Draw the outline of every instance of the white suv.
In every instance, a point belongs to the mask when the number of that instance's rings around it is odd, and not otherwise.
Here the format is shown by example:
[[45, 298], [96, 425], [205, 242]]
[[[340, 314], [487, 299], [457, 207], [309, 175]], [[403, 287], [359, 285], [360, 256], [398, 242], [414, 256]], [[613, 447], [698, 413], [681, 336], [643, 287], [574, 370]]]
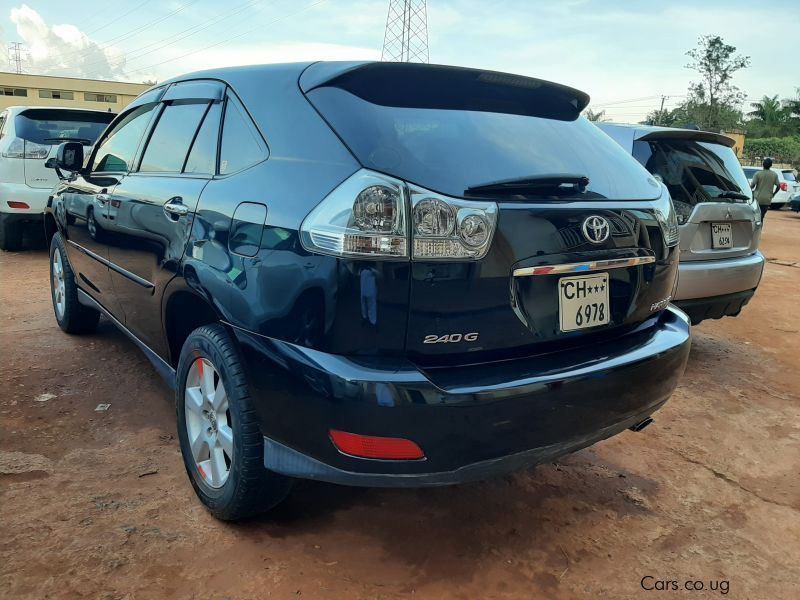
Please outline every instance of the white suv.
[[0, 247], [4, 250], [15, 250], [21, 247], [24, 228], [29, 225], [42, 226], [42, 216], [51, 191], [58, 180], [53, 169], [46, 168], [45, 163], [49, 157], [54, 156], [58, 145], [66, 141], [77, 141], [87, 146], [93, 145], [108, 123], [115, 117], [114, 113], [82, 109], [12, 106], [0, 112]]
[[[789, 203], [794, 195], [800, 192], [800, 185], [796, 180], [794, 173], [791, 169], [783, 169], [772, 167], [772, 171], [777, 174], [780, 189], [771, 201], [770, 208], [780, 210]], [[752, 178], [757, 171], [762, 170], [763, 167], [752, 167], [748, 166], [743, 168], [748, 181], [752, 182]]]

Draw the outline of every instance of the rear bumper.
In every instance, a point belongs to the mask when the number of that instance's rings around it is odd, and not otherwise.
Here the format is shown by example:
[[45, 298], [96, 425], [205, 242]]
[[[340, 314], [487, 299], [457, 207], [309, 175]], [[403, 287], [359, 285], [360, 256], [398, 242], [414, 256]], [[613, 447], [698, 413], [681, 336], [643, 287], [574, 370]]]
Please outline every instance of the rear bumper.
[[[52, 193], [51, 188], [33, 188], [25, 184], [15, 183], [0, 182], [0, 213], [19, 215], [27, 215], [30, 217], [40, 216], [44, 211], [49, 197]], [[10, 208], [7, 202], [10, 201], [23, 202], [29, 205], [29, 209], [20, 209]]]
[[711, 260], [681, 261], [679, 265], [679, 274], [677, 290], [674, 302], [680, 305], [681, 301], [709, 298], [748, 291], [754, 291], [760, 282], [765, 262], [764, 255], [759, 251], [749, 255], [725, 259]]
[[[690, 335], [688, 318], [672, 306], [642, 327], [611, 342], [523, 359], [453, 368], [421, 368], [403, 359], [392, 358], [364, 360], [321, 353], [236, 329], [235, 333], [248, 369], [256, 410], [265, 439], [265, 467], [285, 475], [353, 485], [403, 487], [443, 485], [491, 477], [557, 458], [625, 430], [655, 412], [671, 395], [683, 371], [689, 353]], [[340, 453], [328, 438], [330, 428], [366, 435], [411, 439], [426, 453], [423, 460], [395, 461], [361, 459]]]
[[690, 317], [692, 324], [699, 324], [701, 321], [709, 319], [718, 319], [727, 316], [735, 316], [739, 314], [744, 306], [749, 302], [756, 290], [754, 289], [731, 294], [691, 300], [676, 301], [676, 305]]

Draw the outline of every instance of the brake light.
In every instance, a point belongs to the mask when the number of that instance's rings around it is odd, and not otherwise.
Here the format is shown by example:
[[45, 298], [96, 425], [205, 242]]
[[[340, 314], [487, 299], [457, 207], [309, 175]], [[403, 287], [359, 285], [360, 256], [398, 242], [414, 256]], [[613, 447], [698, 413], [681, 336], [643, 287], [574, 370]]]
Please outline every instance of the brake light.
[[424, 458], [424, 454], [417, 444], [407, 439], [367, 436], [335, 430], [330, 430], [330, 438], [337, 449], [346, 454], [357, 457], [374, 459], [395, 460], [416, 460]]
[[7, 205], [11, 208], [20, 209], [29, 209], [30, 207], [27, 203], [18, 201], [7, 201]]
[[32, 142], [19, 138], [13, 138], [7, 149], [2, 152], [2, 156], [7, 158], [45, 159], [48, 156], [51, 146]]
[[788, 185], [786, 181], [780, 183], [780, 187], [781, 191], [788, 191]]
[[[497, 217], [497, 204], [492, 202], [468, 201], [444, 196], [369, 170], [361, 170], [352, 176], [329, 194], [306, 218], [301, 226], [301, 242], [308, 251], [346, 257], [364, 257], [407, 259], [461, 259], [476, 260], [484, 257], [488, 251], [495, 229]], [[413, 222], [409, 225], [409, 215]]]

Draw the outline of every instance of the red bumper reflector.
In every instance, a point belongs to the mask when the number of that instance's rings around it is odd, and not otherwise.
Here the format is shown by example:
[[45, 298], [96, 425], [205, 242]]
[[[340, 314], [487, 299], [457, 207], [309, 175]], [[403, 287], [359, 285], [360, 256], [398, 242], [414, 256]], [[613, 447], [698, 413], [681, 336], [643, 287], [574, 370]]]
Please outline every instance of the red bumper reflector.
[[27, 203], [23, 202], [15, 201], [7, 201], [7, 203], [10, 208], [25, 209], [29, 209], [30, 207]]
[[334, 430], [330, 430], [330, 436], [333, 443], [340, 451], [346, 454], [362, 458], [404, 460], [415, 460], [424, 458], [424, 454], [420, 447], [412, 441], [400, 438], [393, 438], [366, 436]]

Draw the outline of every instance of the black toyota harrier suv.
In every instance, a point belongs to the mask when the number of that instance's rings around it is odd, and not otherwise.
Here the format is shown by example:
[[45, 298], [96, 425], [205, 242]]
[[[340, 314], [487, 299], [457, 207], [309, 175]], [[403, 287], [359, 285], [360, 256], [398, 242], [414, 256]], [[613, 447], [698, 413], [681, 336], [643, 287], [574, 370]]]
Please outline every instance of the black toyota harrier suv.
[[85, 160], [80, 144], [64, 143], [51, 163], [62, 176], [46, 214], [54, 311], [60, 327], [71, 334], [92, 331], [101, 312], [131, 337], [175, 390], [179, 438], [187, 473], [200, 499], [220, 519], [237, 519], [273, 506], [287, 495], [294, 477], [365, 486], [431, 486], [486, 478], [559, 457], [627, 429], [641, 429], [672, 393], [688, 359], [690, 333], [687, 318], [670, 304], [676, 281], [678, 229], [667, 190], [610, 138], [578, 114], [589, 103], [585, 93], [553, 83], [509, 74], [444, 66], [380, 63], [314, 63], [228, 68], [178, 77], [144, 93], [113, 121]]

